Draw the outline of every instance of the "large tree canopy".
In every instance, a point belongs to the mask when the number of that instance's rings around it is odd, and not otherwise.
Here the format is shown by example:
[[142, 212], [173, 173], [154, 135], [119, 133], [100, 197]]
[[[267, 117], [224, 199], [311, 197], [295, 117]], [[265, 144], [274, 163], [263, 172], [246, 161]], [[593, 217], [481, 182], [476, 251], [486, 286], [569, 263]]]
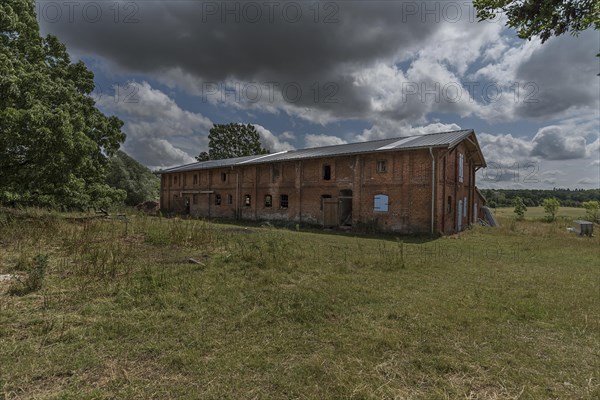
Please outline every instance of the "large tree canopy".
[[132, 158], [122, 151], [117, 151], [115, 155], [110, 158], [108, 169], [108, 176], [107, 181], [110, 186], [115, 188], [124, 190], [127, 194], [125, 201], [125, 205], [134, 206], [149, 200], [158, 200], [159, 196], [160, 179], [147, 168]]
[[28, 205], [78, 207], [102, 205], [124, 196], [123, 192], [109, 187], [105, 182], [107, 159], [117, 150], [126, 137], [121, 131], [123, 123], [115, 117], [106, 117], [95, 106], [95, 102], [89, 95], [94, 89], [93, 75], [82, 62], [72, 63], [64, 45], [54, 36], [40, 37], [34, 9], [34, 0], [3, 0], [0, 4], [0, 201]]
[[255, 126], [248, 124], [229, 123], [231, 124], [214, 124], [209, 133], [209, 153], [204, 152], [195, 158], [200, 161], [222, 159], [239, 157], [269, 153], [267, 149], [263, 148], [260, 142], [260, 137]]
[[523, 39], [530, 39], [534, 37], [539, 37], [543, 43], [551, 37], [561, 35], [567, 32], [576, 34], [592, 26], [600, 30], [600, 2], [596, 0], [473, 0], [474, 5], [477, 10], [477, 16], [482, 20], [494, 19], [500, 12], [508, 17], [507, 25], [517, 29], [519, 37]]

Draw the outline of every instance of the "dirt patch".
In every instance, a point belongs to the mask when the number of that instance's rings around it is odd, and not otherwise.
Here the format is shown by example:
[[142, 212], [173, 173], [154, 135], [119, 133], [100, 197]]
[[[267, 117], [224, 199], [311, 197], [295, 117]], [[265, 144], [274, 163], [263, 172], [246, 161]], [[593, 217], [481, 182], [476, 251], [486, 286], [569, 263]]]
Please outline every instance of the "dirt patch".
[[7, 282], [9, 282], [15, 279], [17, 279], [18, 276], [17, 275], [9, 274], [0, 274], [0, 283]]

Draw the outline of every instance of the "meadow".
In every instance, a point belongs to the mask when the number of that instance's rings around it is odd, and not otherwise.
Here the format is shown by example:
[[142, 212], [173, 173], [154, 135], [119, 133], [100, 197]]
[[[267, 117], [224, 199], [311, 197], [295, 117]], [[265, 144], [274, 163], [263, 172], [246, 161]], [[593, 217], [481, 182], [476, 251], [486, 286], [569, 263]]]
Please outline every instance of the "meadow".
[[600, 240], [567, 233], [568, 217], [551, 223], [500, 216], [501, 228], [474, 227], [458, 235], [433, 239], [426, 237], [365, 236], [305, 229], [289, 229], [131, 215], [126, 218], [102, 219], [34, 210], [0, 213], [0, 275], [19, 277], [0, 281], [0, 399], [455, 399], [591, 399], [600, 396], [600, 369], [598, 341]]
[[[584, 208], [570, 207], [560, 207], [557, 213], [556, 217], [560, 219], [568, 220], [586, 220], [586, 211]], [[528, 207], [524, 217], [527, 219], [543, 219], [547, 217], [543, 207], [539, 206], [540, 207]], [[500, 208], [492, 209], [497, 217], [506, 218], [515, 217], [514, 211], [514, 207], [498, 207]]]

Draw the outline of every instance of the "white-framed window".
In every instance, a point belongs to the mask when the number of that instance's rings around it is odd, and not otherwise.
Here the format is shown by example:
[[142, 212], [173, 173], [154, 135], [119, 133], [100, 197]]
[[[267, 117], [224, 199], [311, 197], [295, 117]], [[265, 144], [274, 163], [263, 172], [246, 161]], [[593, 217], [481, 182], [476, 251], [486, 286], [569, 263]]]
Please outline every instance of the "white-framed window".
[[461, 153], [459, 153], [459, 182], [464, 182], [464, 155]]
[[388, 212], [389, 206], [389, 199], [387, 195], [381, 194], [379, 195], [375, 195], [374, 198], [374, 211], [377, 212]]

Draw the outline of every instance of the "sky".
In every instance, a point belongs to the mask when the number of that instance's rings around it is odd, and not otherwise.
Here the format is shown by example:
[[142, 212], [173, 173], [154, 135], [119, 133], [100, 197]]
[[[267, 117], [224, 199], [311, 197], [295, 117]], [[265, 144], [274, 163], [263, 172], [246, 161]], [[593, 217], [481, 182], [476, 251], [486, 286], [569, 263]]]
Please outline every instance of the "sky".
[[264, 146], [273, 152], [302, 148], [474, 128], [489, 167], [477, 173], [480, 188], [600, 188], [600, 61], [600, 31], [587, 30], [578, 36], [565, 35], [542, 42], [519, 39], [502, 16], [492, 21], [478, 22], [470, 1], [44, 1], [37, 2], [37, 13], [42, 33], [56, 35], [67, 47], [73, 60], [83, 60], [95, 75], [97, 105], [104, 113], [122, 118], [127, 138], [122, 149], [152, 170], [194, 162], [194, 157], [208, 148], [208, 133], [213, 124], [236, 122], [255, 124]]

